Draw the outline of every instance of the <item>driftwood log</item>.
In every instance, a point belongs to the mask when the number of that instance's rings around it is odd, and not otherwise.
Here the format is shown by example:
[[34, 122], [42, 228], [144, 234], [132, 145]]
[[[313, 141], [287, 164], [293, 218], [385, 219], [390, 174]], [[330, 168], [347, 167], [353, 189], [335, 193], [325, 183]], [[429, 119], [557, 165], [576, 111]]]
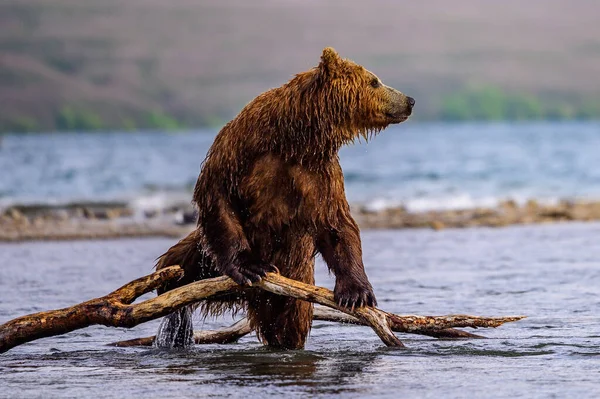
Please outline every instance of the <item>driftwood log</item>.
[[[0, 353], [22, 344], [41, 338], [59, 335], [93, 325], [100, 325], [129, 328], [171, 313], [177, 309], [214, 296], [246, 289], [259, 289], [316, 303], [338, 311], [334, 312], [317, 309], [315, 319], [369, 325], [387, 346], [403, 347], [402, 343], [392, 331], [427, 335], [436, 337], [477, 338], [474, 334], [452, 329], [456, 327], [496, 327], [508, 322], [520, 320], [524, 316], [498, 317], [481, 317], [461, 315], [439, 316], [400, 316], [369, 307], [362, 307], [351, 310], [339, 306], [333, 299], [333, 292], [327, 289], [302, 283], [271, 273], [252, 287], [241, 287], [227, 277], [221, 277], [198, 281], [136, 304], [132, 304], [136, 298], [155, 289], [170, 280], [180, 278], [184, 271], [177, 266], [172, 266], [135, 280], [107, 295], [67, 308], [37, 313], [17, 318], [0, 326]], [[247, 320], [243, 319], [227, 329], [194, 334], [197, 343], [219, 342], [224, 343], [234, 341], [252, 331]], [[153, 337], [127, 341], [123, 346], [150, 344]]]
[[[406, 320], [408, 316], [392, 315], [391, 321], [400, 320], [400, 323], [394, 323], [390, 326], [393, 332], [412, 333], [438, 338], [455, 339], [459, 338], [482, 339], [486, 337], [451, 328], [441, 329], [435, 326], [430, 329], [420, 324], [413, 325], [413, 316], [409, 316], [411, 319]], [[244, 317], [230, 326], [216, 330], [202, 330], [194, 332], [194, 340], [196, 344], [225, 344], [234, 342], [254, 331], [248, 319]], [[314, 309], [313, 320], [335, 322], [346, 324], [365, 325], [365, 324], [353, 316], [349, 315], [337, 310], [317, 305]], [[110, 343], [108, 346], [122, 347], [143, 346], [152, 346], [156, 336], [149, 336]], [[465, 322], [463, 327], [473, 327], [478, 322], [474, 322], [473, 316], [446, 316], [453, 318], [457, 322], [452, 324], [456, 327], [460, 326], [459, 317], [465, 317]], [[495, 319], [487, 318], [483, 318], [486, 323], [491, 320], [498, 320], [498, 326], [505, 322], [512, 321], [507, 318], [499, 318]], [[486, 324], [485, 327], [497, 327], [491, 324]]]

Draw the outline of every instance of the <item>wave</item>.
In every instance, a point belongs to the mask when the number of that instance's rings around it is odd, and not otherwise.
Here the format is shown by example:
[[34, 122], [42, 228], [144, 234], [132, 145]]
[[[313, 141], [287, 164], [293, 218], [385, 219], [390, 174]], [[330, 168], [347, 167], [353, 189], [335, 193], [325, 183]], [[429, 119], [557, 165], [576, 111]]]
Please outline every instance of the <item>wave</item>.
[[415, 213], [431, 211], [440, 211], [457, 210], [481, 208], [494, 208], [498, 206], [503, 202], [512, 201], [521, 206], [532, 200], [544, 205], [556, 205], [562, 198], [555, 198], [543, 197], [539, 198], [533, 197], [505, 196], [501, 197], [475, 197], [467, 193], [451, 196], [429, 197], [407, 198], [402, 200], [385, 198], [374, 198], [360, 204], [363, 209], [369, 212], [378, 212], [393, 208], [403, 208], [410, 212]]
[[[142, 217], [149, 214], [157, 214], [183, 211], [187, 212], [193, 210], [192, 199], [192, 193], [187, 190], [162, 191], [146, 192], [124, 196], [100, 198], [64, 198], [26, 199], [6, 198], [0, 199], [0, 214], [13, 207], [33, 209], [52, 208], [58, 209], [65, 208], [131, 208], [134, 217]], [[359, 207], [368, 212], [378, 212], [394, 208], [403, 208], [407, 211], [412, 213], [483, 208], [493, 208], [507, 201], [512, 201], [521, 206], [532, 200], [542, 205], [554, 205], [563, 200], [599, 200], [600, 198], [587, 198], [575, 197], [571, 198], [513, 195], [477, 197], [468, 193], [462, 193], [453, 195], [427, 196], [421, 195], [413, 197], [393, 198], [395, 197], [376, 196], [359, 200], [349, 198], [350, 205]]]
[[31, 211], [49, 209], [102, 208], [126, 208], [131, 209], [134, 217], [160, 213], [167, 211], [186, 210], [192, 209], [191, 201], [192, 197], [191, 193], [186, 191], [159, 191], [151, 193], [146, 192], [142, 193], [117, 196], [111, 196], [90, 198], [86, 197], [62, 197], [56, 198], [48, 197], [43, 199], [39, 198], [12, 198], [8, 197], [0, 199], [0, 215], [10, 208], [18, 208]]

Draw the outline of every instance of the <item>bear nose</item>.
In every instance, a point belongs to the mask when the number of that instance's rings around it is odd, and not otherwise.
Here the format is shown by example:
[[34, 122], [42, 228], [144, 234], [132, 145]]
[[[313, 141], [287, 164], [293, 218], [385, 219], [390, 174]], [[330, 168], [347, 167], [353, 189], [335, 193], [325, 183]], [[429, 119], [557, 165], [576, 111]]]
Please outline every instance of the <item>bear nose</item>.
[[411, 108], [414, 107], [415, 103], [415, 99], [411, 97], [407, 97], [408, 103]]

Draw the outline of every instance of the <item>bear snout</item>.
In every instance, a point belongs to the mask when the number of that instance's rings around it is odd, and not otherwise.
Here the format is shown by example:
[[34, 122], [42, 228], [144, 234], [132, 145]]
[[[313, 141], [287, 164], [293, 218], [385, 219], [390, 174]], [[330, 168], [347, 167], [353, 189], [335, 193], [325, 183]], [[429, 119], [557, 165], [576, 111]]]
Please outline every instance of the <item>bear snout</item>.
[[413, 108], [415, 104], [415, 99], [409, 96], [407, 96], [407, 101], [410, 108]]

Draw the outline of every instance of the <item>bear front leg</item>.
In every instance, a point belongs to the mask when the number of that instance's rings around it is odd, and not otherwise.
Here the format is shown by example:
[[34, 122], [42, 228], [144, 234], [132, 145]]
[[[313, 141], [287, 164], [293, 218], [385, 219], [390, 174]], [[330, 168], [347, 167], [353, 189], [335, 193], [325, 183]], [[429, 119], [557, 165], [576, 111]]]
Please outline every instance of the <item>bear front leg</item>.
[[216, 266], [219, 271], [233, 279], [239, 285], [250, 285], [261, 280], [269, 272], [277, 272], [277, 268], [254, 258], [249, 244], [238, 217], [226, 200], [220, 199], [217, 205], [209, 207], [207, 211], [201, 213], [199, 222], [204, 232], [206, 242], [216, 262]]
[[253, 283], [259, 282], [269, 272], [273, 272], [278, 273], [278, 269], [274, 265], [254, 259], [249, 250], [243, 250], [231, 261], [223, 262], [222, 273], [230, 277], [237, 283], [241, 285], [250, 285]]
[[326, 231], [320, 236], [317, 243], [318, 249], [329, 268], [336, 275], [336, 282], [334, 290], [334, 299], [340, 305], [351, 309], [362, 306], [376, 306], [377, 302], [371, 285], [365, 272], [362, 260], [362, 252], [360, 236], [358, 226], [352, 218], [348, 215], [346, 221], [338, 230]]

